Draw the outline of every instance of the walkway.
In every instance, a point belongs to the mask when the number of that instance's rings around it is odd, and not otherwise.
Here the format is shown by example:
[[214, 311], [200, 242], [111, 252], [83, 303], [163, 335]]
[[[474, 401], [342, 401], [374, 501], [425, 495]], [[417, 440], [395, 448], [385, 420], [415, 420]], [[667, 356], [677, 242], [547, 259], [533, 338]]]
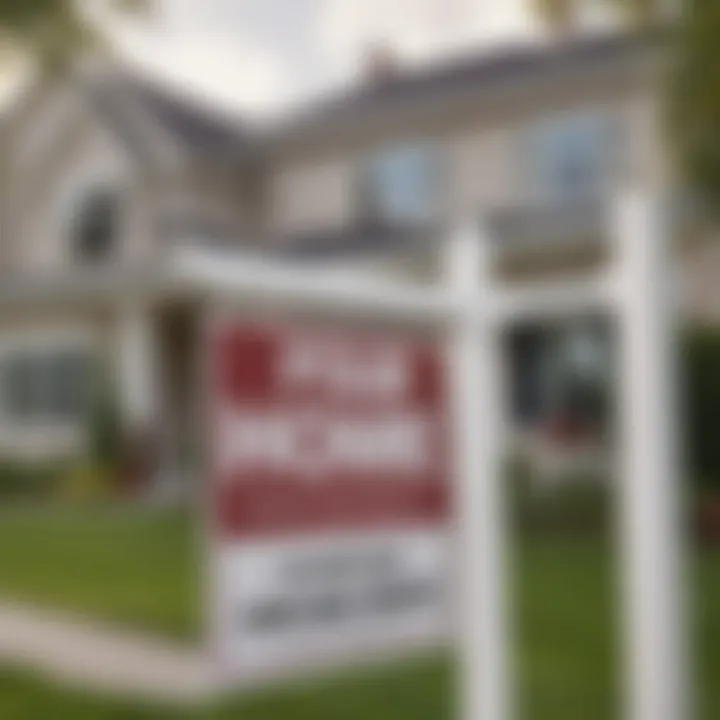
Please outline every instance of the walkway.
[[202, 700], [212, 691], [212, 677], [210, 663], [199, 651], [160, 640], [107, 628], [65, 615], [36, 610], [3, 601], [0, 605], [0, 662], [28, 667], [54, 679], [95, 691], [136, 696], [159, 701], [186, 702]]

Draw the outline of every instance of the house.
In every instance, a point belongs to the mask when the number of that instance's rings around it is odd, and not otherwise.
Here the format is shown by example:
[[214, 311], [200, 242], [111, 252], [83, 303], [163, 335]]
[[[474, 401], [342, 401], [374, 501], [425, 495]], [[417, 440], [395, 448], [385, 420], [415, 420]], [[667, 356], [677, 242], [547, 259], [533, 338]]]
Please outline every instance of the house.
[[[607, 199], [627, 175], [659, 187], [670, 187], [671, 176], [657, 122], [660, 42], [648, 36], [594, 35], [543, 46], [518, 46], [412, 71], [387, 65], [354, 87], [302, 110], [268, 132], [258, 132], [118, 68], [83, 74], [31, 88], [6, 119], [2, 132], [3, 161], [0, 199], [0, 454], [36, 458], [78, 453], [87, 441], [87, 408], [92, 367], [102, 366], [128, 426], [153, 435], [166, 475], [176, 475], [199, 450], [196, 349], [203, 299], [176, 281], [173, 261], [184, 244], [267, 253], [288, 262], [322, 262], [334, 267], [352, 264], [426, 283], [441, 279], [440, 247], [448, 225], [460, 217], [481, 217], [498, 243], [498, 271], [508, 282], [530, 275], [591, 272], [606, 259]], [[588, 324], [572, 329], [518, 328], [510, 340], [514, 413], [529, 422], [557, 400], [557, 369], [577, 355], [586, 367], [600, 364], [597, 327]], [[691, 273], [690, 312], [710, 320], [720, 308], [713, 272], [718, 258], [701, 227], [685, 223], [681, 265]]]

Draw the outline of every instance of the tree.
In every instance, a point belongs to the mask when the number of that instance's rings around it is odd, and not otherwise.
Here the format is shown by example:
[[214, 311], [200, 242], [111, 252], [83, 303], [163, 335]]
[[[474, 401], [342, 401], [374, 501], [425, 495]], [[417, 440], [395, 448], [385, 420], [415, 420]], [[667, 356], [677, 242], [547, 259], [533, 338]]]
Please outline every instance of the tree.
[[696, 194], [715, 215], [720, 214], [720, 92], [720, 4], [715, 0], [687, 0], [675, 32], [670, 82], [668, 89], [668, 125], [680, 168], [691, 183]]
[[572, 28], [576, 21], [577, 3], [573, 0], [533, 0], [533, 9], [536, 15], [549, 27], [555, 31], [564, 33]]
[[[566, 29], [567, 25], [573, 23], [576, 19], [580, 6], [585, 3], [581, 0], [531, 0], [532, 9], [538, 17], [551, 27], [561, 29]], [[644, 26], [657, 20], [666, 9], [668, 4], [665, 0], [602, 0], [603, 2], [615, 5], [629, 23], [638, 27]]]
[[100, 13], [123, 13], [138, 12], [148, 7], [148, 0], [68, 0], [0, 0], [0, 47], [7, 56], [26, 56], [39, 64], [44, 71], [55, 71], [60, 69], [84, 50], [104, 46], [107, 39], [98, 19]]

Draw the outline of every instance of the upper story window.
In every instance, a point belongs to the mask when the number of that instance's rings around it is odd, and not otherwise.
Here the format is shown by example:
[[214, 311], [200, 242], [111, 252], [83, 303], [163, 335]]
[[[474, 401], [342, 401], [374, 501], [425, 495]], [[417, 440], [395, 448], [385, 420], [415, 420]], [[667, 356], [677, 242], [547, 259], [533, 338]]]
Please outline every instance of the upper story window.
[[593, 199], [605, 193], [610, 176], [612, 158], [616, 149], [614, 145], [615, 136], [613, 118], [603, 114], [575, 113], [546, 119], [536, 123], [529, 129], [520, 162], [525, 169], [528, 193], [532, 201], [559, 203], [569, 203]]
[[112, 256], [115, 250], [119, 228], [120, 203], [118, 193], [108, 188], [95, 188], [81, 195], [73, 208], [70, 231], [73, 250], [76, 258], [85, 262], [95, 262], [105, 260]]
[[407, 145], [387, 149], [369, 156], [361, 169], [359, 181], [359, 214], [361, 218], [396, 224], [411, 225], [427, 223], [436, 217], [439, 210], [440, 170], [439, 154], [436, 147], [427, 145]]

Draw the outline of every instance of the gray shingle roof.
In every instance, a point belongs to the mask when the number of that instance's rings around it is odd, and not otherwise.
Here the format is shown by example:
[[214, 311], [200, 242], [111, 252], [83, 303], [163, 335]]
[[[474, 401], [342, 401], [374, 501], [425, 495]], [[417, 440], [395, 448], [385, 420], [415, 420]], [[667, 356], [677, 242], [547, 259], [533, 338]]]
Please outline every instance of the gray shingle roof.
[[450, 61], [415, 70], [398, 71], [396, 75], [344, 90], [295, 115], [278, 133], [276, 139], [281, 141], [285, 136], [339, 126], [347, 122], [359, 122], [378, 111], [406, 107], [419, 108], [425, 103], [441, 104], [459, 96], [481, 93], [496, 88], [562, 78], [564, 73], [582, 72], [592, 68], [627, 67], [628, 63], [646, 56], [647, 52], [658, 45], [667, 34], [662, 28], [655, 31], [593, 34], [565, 40], [553, 44], [537, 43], [510, 46], [498, 51], [475, 53]]
[[239, 122], [234, 123], [187, 97], [160, 86], [138, 78], [128, 78], [125, 83], [128, 90], [147, 112], [151, 113], [168, 132], [189, 147], [205, 152], [216, 153], [223, 153], [244, 148], [249, 138], [248, 130]]
[[[650, 33], [609, 33], [568, 39], [552, 45], [536, 43], [512, 46], [500, 51], [476, 53], [454, 60], [417, 69], [402, 71], [384, 80], [356, 85], [309, 105], [277, 126], [265, 139], [272, 146], [311, 134], [322, 138], [327, 131], [358, 123], [387, 111], [401, 110], [415, 112], [425, 107], [451, 106], [457, 99], [483, 95], [496, 88], [518, 87], [562, 79], [567, 74], [607, 68], [621, 69], [641, 58], [665, 36], [664, 30]], [[130, 99], [185, 148], [192, 152], [224, 157], [247, 154], [265, 146], [260, 135], [243, 122], [224, 117], [191, 97], [130, 72], [116, 70], [106, 82], [103, 94], [109, 108]]]
[[137, 112], [131, 112], [129, 105], [146, 119], [150, 120], [184, 151], [190, 154], [223, 158], [236, 157], [247, 153], [254, 144], [249, 129], [241, 120], [228, 118], [192, 96], [126, 69], [114, 68], [91, 81], [92, 98], [106, 113], [118, 130], [138, 141], [142, 136], [132, 119], [137, 120]]

